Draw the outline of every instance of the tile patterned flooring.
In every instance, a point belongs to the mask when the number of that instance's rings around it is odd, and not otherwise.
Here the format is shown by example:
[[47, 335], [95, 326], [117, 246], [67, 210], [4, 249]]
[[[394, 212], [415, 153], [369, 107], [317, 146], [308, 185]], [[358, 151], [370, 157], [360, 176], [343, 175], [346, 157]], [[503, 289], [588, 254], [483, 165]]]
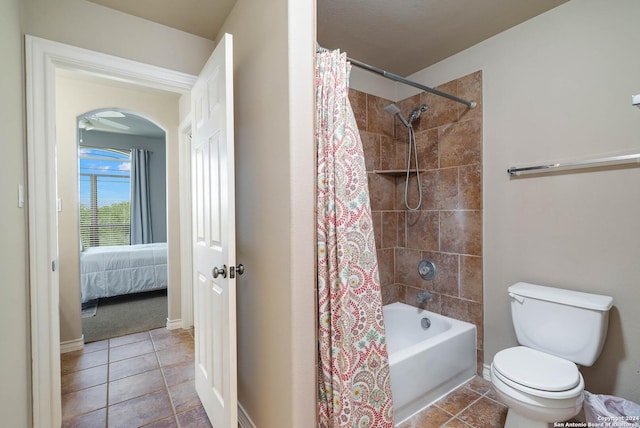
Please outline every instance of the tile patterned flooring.
[[62, 354], [61, 361], [62, 413], [63, 427], [94, 428], [126, 427], [173, 428], [212, 427], [195, 392], [194, 373], [194, 343], [192, 333], [185, 330], [168, 330], [161, 328], [154, 330], [87, 344], [84, 350]]
[[463, 385], [400, 425], [400, 428], [433, 428], [437, 427], [460, 428], [483, 428], [504, 427], [508, 408], [498, 401], [491, 387], [491, 382], [477, 376], [470, 381]]
[[[194, 373], [194, 344], [192, 332], [184, 330], [168, 330], [161, 328], [154, 330], [87, 344], [84, 350], [63, 354], [61, 358], [62, 415], [64, 428], [107, 428], [117, 427], [130, 428], [137, 427], [160, 428], [199, 428], [212, 427], [195, 392]], [[498, 402], [489, 382], [477, 376], [402, 424], [398, 428], [432, 428], [439, 427], [462, 428], [480, 428], [503, 427], [508, 408]]]

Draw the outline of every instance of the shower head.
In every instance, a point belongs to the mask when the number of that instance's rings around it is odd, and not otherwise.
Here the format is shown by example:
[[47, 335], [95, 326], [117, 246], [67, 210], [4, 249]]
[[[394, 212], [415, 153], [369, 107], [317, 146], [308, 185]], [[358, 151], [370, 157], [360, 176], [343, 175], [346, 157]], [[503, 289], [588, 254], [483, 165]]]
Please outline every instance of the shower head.
[[405, 127], [410, 128], [411, 126], [409, 122], [403, 117], [399, 108], [393, 103], [388, 105], [384, 108], [385, 111], [394, 115], [398, 117]]
[[387, 112], [395, 115], [396, 114], [400, 114], [401, 110], [398, 108], [396, 104], [392, 103], [384, 107], [384, 110]]
[[426, 104], [422, 104], [421, 106], [414, 108], [411, 112], [409, 116], [409, 120], [408, 121], [410, 125], [412, 123], [420, 117], [421, 113], [425, 112], [428, 110], [428, 106]]

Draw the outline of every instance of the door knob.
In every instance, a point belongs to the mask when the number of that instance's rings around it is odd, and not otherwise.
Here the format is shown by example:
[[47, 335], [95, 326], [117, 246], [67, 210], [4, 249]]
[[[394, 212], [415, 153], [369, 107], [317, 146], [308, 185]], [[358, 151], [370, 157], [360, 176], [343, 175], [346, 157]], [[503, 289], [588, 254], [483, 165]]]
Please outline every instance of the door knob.
[[236, 275], [241, 275], [244, 273], [245, 269], [244, 265], [243, 264], [239, 264], [239, 265], [235, 267], [233, 266], [230, 267], [230, 274], [229, 274], [231, 279], [235, 278], [236, 273], [238, 274]]
[[224, 265], [220, 268], [214, 267], [212, 271], [212, 274], [214, 279], [218, 278], [219, 275], [222, 275], [223, 278], [226, 278], [227, 273], [226, 270], [226, 265]]

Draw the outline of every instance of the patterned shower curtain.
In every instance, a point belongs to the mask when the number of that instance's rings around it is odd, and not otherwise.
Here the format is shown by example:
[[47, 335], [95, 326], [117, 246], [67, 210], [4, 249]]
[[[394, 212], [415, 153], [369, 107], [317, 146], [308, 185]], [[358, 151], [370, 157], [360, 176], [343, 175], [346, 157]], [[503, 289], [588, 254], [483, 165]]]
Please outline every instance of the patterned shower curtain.
[[344, 53], [334, 52], [319, 52], [316, 56], [315, 80], [316, 84], [317, 204], [319, 353], [318, 364], [319, 398], [319, 424], [320, 428], [393, 427], [392, 402], [388, 360], [382, 311], [381, 293], [363, 149], [356, 122], [348, 98], [348, 79], [350, 68]]

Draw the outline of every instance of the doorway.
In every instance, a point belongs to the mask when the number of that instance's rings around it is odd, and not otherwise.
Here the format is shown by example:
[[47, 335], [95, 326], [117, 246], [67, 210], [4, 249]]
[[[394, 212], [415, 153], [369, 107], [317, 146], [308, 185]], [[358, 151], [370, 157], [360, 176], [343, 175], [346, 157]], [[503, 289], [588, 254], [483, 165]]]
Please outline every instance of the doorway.
[[[31, 310], [33, 417], [34, 426], [59, 426], [61, 421], [60, 374], [59, 366], [61, 321], [59, 315], [59, 271], [60, 267], [57, 212], [64, 207], [57, 194], [56, 160], [57, 140], [55, 129], [56, 117], [56, 103], [61, 100], [55, 97], [56, 71], [66, 70], [92, 77], [96, 75], [136, 87], [174, 94], [176, 111], [179, 97], [189, 92], [195, 80], [194, 76], [122, 59], [34, 37], [26, 36], [27, 71], [27, 118], [28, 136], [27, 140], [29, 193], [29, 234], [31, 293]], [[177, 113], [172, 120], [158, 120], [158, 123], [171, 123], [166, 127], [169, 144], [174, 144], [175, 153], [168, 169], [168, 195], [175, 191], [175, 200], [182, 202], [178, 189], [183, 186], [180, 180], [189, 180], [189, 176], [179, 175], [179, 165], [189, 160], [180, 159], [178, 124], [172, 122], [178, 118]], [[177, 203], [173, 215], [177, 217], [174, 229], [169, 228], [168, 242], [179, 242], [179, 212], [190, 213], [189, 204], [184, 207]], [[170, 312], [179, 313], [181, 308], [181, 296], [179, 291], [169, 295]], [[185, 263], [178, 254], [174, 261], [173, 274], [180, 278], [180, 262]], [[176, 326], [182, 326], [182, 320], [176, 318], [172, 320]], [[168, 209], [168, 223], [172, 224], [172, 210]], [[172, 264], [170, 260], [169, 266], [170, 276]]]
[[[169, 199], [167, 172], [171, 146], [167, 145], [169, 134], [163, 127], [178, 126], [167, 122], [177, 114], [177, 95], [165, 91], [153, 90], [64, 69], [56, 71], [55, 85], [56, 99], [56, 147], [58, 206], [58, 243], [60, 271], [60, 334], [63, 352], [80, 349], [86, 343], [166, 325], [166, 319], [176, 319], [176, 311], [168, 318], [167, 295], [143, 293], [158, 290], [168, 290], [171, 297], [172, 285], [181, 283], [168, 275], [168, 207], [180, 205]], [[131, 187], [140, 181], [132, 180], [132, 169], [145, 172], [145, 184]], [[126, 308], [138, 304], [146, 313], [130, 311]], [[78, 312], [78, 295], [86, 310]], [[148, 300], [149, 305], [144, 305], [145, 297], [155, 297]]]
[[[79, 231], [80, 247], [79, 259], [82, 335], [85, 344], [158, 328], [165, 327], [168, 314], [167, 291], [170, 286], [167, 273], [167, 225], [166, 134], [164, 130], [137, 112], [130, 112], [118, 107], [83, 112], [78, 119], [78, 139], [76, 151], [58, 138], [58, 165], [62, 163], [62, 154], [72, 158], [77, 153], [77, 211], [79, 223], [75, 230], [60, 234], [61, 218], [75, 214], [70, 208], [59, 212], [59, 239], [60, 257], [66, 256], [68, 263], [61, 263], [61, 278], [67, 264], [75, 264], [61, 248], [73, 246], [73, 231]], [[78, 292], [77, 281], [60, 281], [61, 294]], [[57, 84], [57, 93], [72, 98], [76, 85], [67, 85]], [[58, 171], [58, 187], [73, 188], [73, 183], [63, 185]], [[57, 110], [57, 118], [60, 123], [63, 112]], [[61, 308], [61, 319], [67, 313]], [[126, 103], [123, 97], [118, 103]]]

